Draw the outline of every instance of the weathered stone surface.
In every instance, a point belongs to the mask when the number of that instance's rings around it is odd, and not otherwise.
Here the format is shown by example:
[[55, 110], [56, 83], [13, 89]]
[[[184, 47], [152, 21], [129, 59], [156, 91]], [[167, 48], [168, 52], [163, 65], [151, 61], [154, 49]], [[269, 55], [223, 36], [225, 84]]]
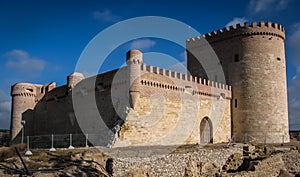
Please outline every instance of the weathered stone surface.
[[226, 171], [237, 171], [239, 167], [243, 164], [243, 159], [244, 159], [242, 154], [238, 153], [234, 153], [236, 154], [232, 154], [228, 159], [222, 169]]
[[[206, 35], [202, 38], [194, 38], [187, 41], [188, 61], [188, 70], [194, 76], [201, 76], [206, 79], [210, 73], [217, 74], [212, 67], [205, 67], [200, 64], [207, 64], [208, 59], [215, 59], [218, 64], [212, 65], [216, 68], [220, 65], [225, 76], [226, 83], [232, 86], [232, 92], [233, 96], [231, 106], [232, 110], [233, 136], [238, 142], [276, 143], [289, 142], [288, 127], [288, 114], [286, 76], [286, 65], [284, 44], [285, 40], [285, 32], [280, 24], [272, 23], [259, 23], [253, 22], [251, 25], [239, 26], [235, 29], [226, 29], [222, 32], [218, 31], [216, 34]], [[216, 60], [213, 56], [212, 52], [217, 55]]]
[[299, 174], [300, 170], [300, 155], [299, 151], [295, 150], [292, 150], [283, 154], [283, 157], [282, 157], [286, 167], [289, 172], [298, 172]]
[[[42, 85], [26, 83], [19, 83], [12, 86], [12, 140], [20, 136], [22, 127], [21, 120], [26, 120], [25, 131], [25, 136], [33, 136], [48, 135], [39, 146], [50, 147], [50, 134], [93, 134], [94, 138], [89, 139], [95, 145], [112, 147], [160, 145], [202, 144], [227, 142], [231, 139], [238, 142], [279, 143], [289, 142], [288, 125], [286, 79], [286, 66], [284, 44], [285, 32], [282, 26], [275, 23], [261, 23], [255, 23], [215, 33], [187, 41], [188, 59], [188, 73], [181, 73], [143, 64], [142, 52], [137, 50], [128, 51], [126, 60], [127, 66], [87, 78], [79, 73], [74, 73], [68, 76], [66, 85], [58, 87], [53, 83]], [[74, 138], [74, 142], [79, 142], [78, 146], [85, 145], [81, 138]], [[67, 142], [63, 140], [58, 142]]]
[[165, 176], [180, 177], [185, 175], [190, 176], [208, 175], [218, 173], [231, 155], [235, 153], [242, 153], [242, 150], [239, 148], [231, 148], [227, 149], [200, 149], [192, 152], [171, 154], [159, 155], [155, 155], [148, 157], [117, 157], [113, 158], [110, 164], [112, 167], [114, 176], [123, 176], [128, 173], [136, 170], [140, 170], [144, 173], [153, 174], [153, 176]]

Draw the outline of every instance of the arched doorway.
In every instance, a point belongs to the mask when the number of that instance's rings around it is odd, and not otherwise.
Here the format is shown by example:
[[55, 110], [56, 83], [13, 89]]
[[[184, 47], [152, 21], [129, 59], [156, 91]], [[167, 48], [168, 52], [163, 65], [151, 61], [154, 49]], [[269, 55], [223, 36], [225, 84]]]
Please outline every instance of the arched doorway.
[[202, 145], [210, 143], [213, 143], [213, 129], [211, 121], [208, 117], [205, 117], [201, 120], [200, 125], [200, 144]]

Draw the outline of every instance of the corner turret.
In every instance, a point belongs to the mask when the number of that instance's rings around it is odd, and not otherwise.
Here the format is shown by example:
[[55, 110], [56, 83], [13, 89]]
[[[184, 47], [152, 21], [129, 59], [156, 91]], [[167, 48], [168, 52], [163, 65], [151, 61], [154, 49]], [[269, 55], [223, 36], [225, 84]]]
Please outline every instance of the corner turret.
[[78, 83], [85, 78], [83, 74], [78, 72], [74, 72], [68, 76], [67, 79], [67, 86], [70, 88], [72, 88]]
[[142, 64], [143, 62], [143, 53], [139, 50], [129, 50], [126, 54], [126, 61], [127, 65], [134, 64]]
[[22, 126], [21, 122], [23, 118], [22, 114], [28, 110], [33, 110], [36, 104], [35, 98], [36, 100], [37, 90], [38, 90], [36, 85], [35, 84], [25, 83], [18, 83], [14, 85], [13, 85], [11, 89], [12, 102], [11, 121], [11, 140], [14, 140], [20, 132], [22, 128]]
[[143, 55], [141, 51], [137, 50], [131, 50], [126, 53], [126, 62], [128, 66], [129, 72], [129, 89], [130, 103], [132, 108], [134, 109], [138, 99], [139, 99], [140, 95], [139, 89], [140, 79], [140, 74], [141, 65], [143, 62]]

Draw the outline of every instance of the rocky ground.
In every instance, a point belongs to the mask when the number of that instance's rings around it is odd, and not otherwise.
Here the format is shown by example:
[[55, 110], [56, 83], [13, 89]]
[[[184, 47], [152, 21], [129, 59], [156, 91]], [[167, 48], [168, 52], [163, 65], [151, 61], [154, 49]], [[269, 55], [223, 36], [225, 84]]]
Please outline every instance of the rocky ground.
[[[29, 174], [27, 174], [23, 164], [22, 164], [21, 160], [14, 151], [14, 148], [5, 149], [6, 155], [9, 151], [10, 157], [3, 158], [4, 154], [0, 160], [0, 177], [5, 176], [9, 177], [14, 176], [18, 176], [22, 173], [22, 176], [47, 177], [67, 177], [71, 176], [78, 177], [95, 177], [102, 176], [104, 177], [111, 176], [106, 172], [105, 167], [106, 161], [108, 157], [94, 148], [84, 149], [75, 149], [71, 150], [65, 149], [60, 149], [55, 152], [50, 152], [46, 150], [31, 150], [33, 154], [32, 156], [26, 156], [22, 155], [22, 158], [28, 170]], [[20, 153], [23, 154], [25, 153], [25, 149], [20, 149]], [[0, 156], [1, 158], [1, 151]]]
[[256, 146], [245, 144], [233, 144], [229, 146], [222, 144], [209, 145], [204, 147], [194, 146], [188, 146], [182, 147], [170, 154], [147, 157], [113, 157], [109, 163], [112, 167], [109, 172], [115, 176], [183, 176], [187, 177], [190, 176], [194, 177], [201, 176], [226, 176], [224, 177], [235, 176], [239, 177], [246, 176], [260, 177], [263, 176], [300, 176], [300, 143], [290, 143], [288, 144], [256, 145]]
[[[116, 149], [86, 148], [69, 150], [67, 149], [59, 149], [55, 152], [39, 149], [32, 150], [33, 156], [21, 156], [28, 170], [27, 172], [24, 166], [15, 151], [15, 147], [7, 148], [4, 147], [0, 148], [0, 176], [29, 176], [58, 177], [73, 176], [78, 177], [85, 176], [89, 177], [98, 176], [134, 176], [138, 177], [149, 176], [226, 176], [224, 177], [234, 176], [238, 177], [245, 176], [280, 176], [284, 177], [295, 176], [300, 176], [300, 142], [292, 142], [294, 143], [283, 144], [261, 145], [231, 144], [229, 147], [224, 144], [211, 145], [203, 147], [197, 145], [183, 146], [170, 153], [168, 151], [174, 147], [151, 147], [123, 148]], [[23, 155], [26, 150], [24, 146], [17, 146], [18, 151]]]

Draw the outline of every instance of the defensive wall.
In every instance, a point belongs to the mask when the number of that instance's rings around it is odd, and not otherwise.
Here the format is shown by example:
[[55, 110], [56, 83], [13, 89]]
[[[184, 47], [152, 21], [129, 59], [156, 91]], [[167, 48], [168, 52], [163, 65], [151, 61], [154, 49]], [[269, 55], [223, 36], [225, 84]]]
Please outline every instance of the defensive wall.
[[[21, 120], [27, 121], [24, 126], [25, 136], [57, 134], [96, 134], [92, 142], [96, 145], [108, 146], [149, 145], [161, 144], [200, 143], [200, 124], [201, 120], [205, 121], [202, 126], [206, 131], [202, 141], [213, 142], [225, 142], [231, 137], [230, 110], [231, 87], [227, 85], [160, 68], [139, 63], [131, 62], [128, 66], [91, 77], [85, 78], [81, 73], [73, 73], [67, 77], [67, 84], [59, 87], [54, 83], [44, 85], [26, 84], [16, 84], [12, 88], [12, 94], [14, 102], [23, 105], [22, 109], [12, 109], [18, 117], [13, 119], [12, 124], [16, 136], [21, 136]], [[133, 87], [136, 94], [134, 106], [132, 93]], [[28, 102], [26, 92], [29, 88], [30, 92]], [[132, 79], [132, 73], [139, 74], [136, 78]], [[79, 104], [73, 104], [74, 99], [80, 100]], [[166, 142], [161, 142], [162, 137], [166, 138]], [[75, 112], [73, 106], [80, 111]], [[18, 89], [21, 85], [23, 90]], [[100, 114], [95, 114], [95, 110]], [[180, 142], [175, 140], [180, 138]]]
[[[230, 138], [231, 134], [230, 111], [231, 87], [227, 85], [191, 76], [191, 75], [176, 72], [162, 68], [152, 66], [148, 66], [142, 63], [141, 58], [131, 63], [128, 68], [132, 68], [130, 65], [137, 65], [135, 73], [139, 73], [140, 77], [136, 77], [133, 82], [130, 89], [134, 86], [136, 97], [134, 109], [129, 112], [124, 125], [121, 128], [116, 141], [116, 146], [143, 145], [157, 145], [184, 144], [189, 144], [213, 142], [227, 142]], [[200, 124], [201, 120], [203, 125], [201, 131]]]

